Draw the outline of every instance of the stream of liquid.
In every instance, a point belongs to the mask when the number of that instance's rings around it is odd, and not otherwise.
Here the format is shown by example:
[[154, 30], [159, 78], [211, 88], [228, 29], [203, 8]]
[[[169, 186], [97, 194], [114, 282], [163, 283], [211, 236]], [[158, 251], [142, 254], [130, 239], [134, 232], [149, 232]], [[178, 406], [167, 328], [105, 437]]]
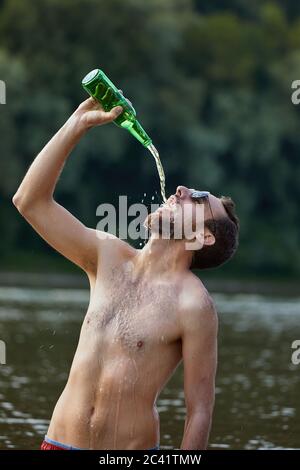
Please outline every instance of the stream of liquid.
[[165, 191], [165, 175], [163, 167], [160, 158], [159, 153], [153, 144], [151, 144], [147, 147], [155, 159], [156, 165], [158, 171], [160, 182], [161, 191], [161, 195], [164, 203], [167, 201]]

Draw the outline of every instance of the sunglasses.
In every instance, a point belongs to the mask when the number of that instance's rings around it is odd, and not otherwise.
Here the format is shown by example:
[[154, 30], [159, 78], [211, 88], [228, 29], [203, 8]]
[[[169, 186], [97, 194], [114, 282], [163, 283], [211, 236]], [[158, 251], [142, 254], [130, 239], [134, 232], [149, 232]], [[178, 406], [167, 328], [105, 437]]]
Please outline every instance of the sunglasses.
[[209, 198], [210, 192], [208, 191], [204, 191], [192, 190], [192, 191], [190, 194], [191, 199], [194, 200], [199, 203], [204, 203], [206, 199], [207, 200], [211, 215], [211, 218], [213, 222], [213, 233], [215, 236], [216, 232], [216, 225], [212, 210]]
[[190, 197], [193, 199], [199, 199], [208, 198], [210, 194], [210, 192], [208, 191], [202, 191], [192, 190]]

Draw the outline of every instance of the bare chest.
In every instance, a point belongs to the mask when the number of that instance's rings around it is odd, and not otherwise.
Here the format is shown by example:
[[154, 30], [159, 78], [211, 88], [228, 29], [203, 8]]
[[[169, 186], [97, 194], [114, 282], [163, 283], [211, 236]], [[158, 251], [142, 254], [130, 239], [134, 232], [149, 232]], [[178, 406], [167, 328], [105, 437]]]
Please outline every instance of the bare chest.
[[121, 345], [127, 348], [141, 350], [160, 345], [167, 345], [177, 340], [179, 336], [177, 318], [177, 291], [168, 283], [163, 283], [156, 280], [145, 282], [127, 275], [122, 272], [118, 272], [106, 283], [95, 294], [85, 321], [86, 327], [92, 329], [94, 333], [107, 340], [112, 344]]

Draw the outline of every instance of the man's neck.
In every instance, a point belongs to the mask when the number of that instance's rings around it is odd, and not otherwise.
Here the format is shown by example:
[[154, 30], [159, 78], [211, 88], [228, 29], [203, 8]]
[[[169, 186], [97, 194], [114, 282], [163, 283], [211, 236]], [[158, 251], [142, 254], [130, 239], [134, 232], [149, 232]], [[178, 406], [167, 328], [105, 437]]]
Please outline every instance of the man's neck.
[[187, 271], [191, 265], [192, 257], [192, 250], [186, 250], [186, 244], [184, 240], [168, 240], [151, 236], [148, 242], [144, 247], [137, 255], [135, 265], [136, 270], [151, 275], [161, 275], [165, 273], [171, 274], [172, 273]]

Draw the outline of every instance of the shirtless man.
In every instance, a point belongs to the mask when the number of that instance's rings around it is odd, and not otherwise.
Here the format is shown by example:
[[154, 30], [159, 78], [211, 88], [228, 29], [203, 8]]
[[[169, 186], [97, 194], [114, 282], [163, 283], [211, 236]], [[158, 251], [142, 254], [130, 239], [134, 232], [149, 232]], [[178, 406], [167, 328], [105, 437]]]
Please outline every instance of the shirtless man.
[[191, 272], [192, 268], [216, 267], [232, 257], [237, 247], [238, 233], [238, 220], [234, 213], [234, 205], [229, 198], [219, 198], [204, 192], [196, 192], [180, 185], [167, 204], [147, 217], [150, 230], [156, 217], [160, 217], [164, 210], [173, 211], [177, 208], [204, 203], [204, 228], [197, 238], [202, 240], [201, 250], [186, 250], [185, 240], [165, 239], [152, 233], [143, 249], [137, 250], [115, 236], [103, 233], [98, 236], [96, 230], [86, 227], [53, 199], [54, 190], [64, 164], [72, 150], [89, 128], [111, 122], [123, 111], [119, 106], [106, 113], [91, 97], [81, 104], [35, 159], [14, 197], [13, 202], [19, 211], [40, 235], [55, 249], [86, 272], [90, 285], [90, 300], [67, 383], [55, 407], [42, 449], [150, 449], [158, 447], [160, 438], [159, 417], [156, 405], [157, 397], [179, 364], [183, 361], [186, 416], [181, 449], [206, 449], [214, 402], [214, 386], [217, 356], [217, 315], [211, 298], [200, 280]]

